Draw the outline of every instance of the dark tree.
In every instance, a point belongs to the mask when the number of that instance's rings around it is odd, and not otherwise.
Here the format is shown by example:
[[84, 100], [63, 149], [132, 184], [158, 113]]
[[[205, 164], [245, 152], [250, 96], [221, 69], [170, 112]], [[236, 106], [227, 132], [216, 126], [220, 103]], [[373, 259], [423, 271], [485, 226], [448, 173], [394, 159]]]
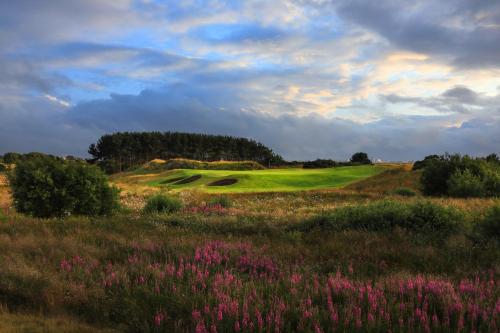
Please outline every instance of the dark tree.
[[109, 173], [121, 171], [144, 163], [156, 158], [164, 159], [177, 158], [184, 158], [205, 161], [230, 160], [248, 160], [257, 162], [265, 166], [273, 166], [283, 162], [282, 157], [276, 154], [270, 149], [262, 144], [250, 139], [227, 136], [171, 132], [120, 132], [102, 136], [95, 144], [91, 144], [88, 151], [93, 157], [89, 162], [96, 163]]
[[372, 163], [367, 154], [363, 152], [358, 152], [354, 154], [353, 154], [350, 160], [353, 163], [366, 164], [370, 164]]
[[434, 160], [437, 160], [441, 157], [437, 155], [428, 155], [422, 160], [416, 161], [413, 165], [412, 169], [415, 170], [417, 170], [425, 168], [430, 162]]

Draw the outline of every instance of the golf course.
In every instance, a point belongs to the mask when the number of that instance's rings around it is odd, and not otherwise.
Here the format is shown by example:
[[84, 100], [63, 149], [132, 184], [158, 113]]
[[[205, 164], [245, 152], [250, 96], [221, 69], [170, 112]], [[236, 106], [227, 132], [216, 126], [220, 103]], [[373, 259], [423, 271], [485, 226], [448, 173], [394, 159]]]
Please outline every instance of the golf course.
[[183, 169], [169, 170], [160, 172], [139, 170], [113, 176], [112, 181], [119, 187], [125, 189], [135, 187], [142, 187], [163, 188], [173, 191], [192, 189], [210, 193], [239, 193], [262, 192], [282, 192], [334, 188], [340, 188], [360, 180], [376, 175], [386, 169], [382, 166], [372, 165], [365, 165], [361, 166], [352, 166], [318, 169], [301, 169], [297, 168], [235, 171], [236, 170], [205, 170]]

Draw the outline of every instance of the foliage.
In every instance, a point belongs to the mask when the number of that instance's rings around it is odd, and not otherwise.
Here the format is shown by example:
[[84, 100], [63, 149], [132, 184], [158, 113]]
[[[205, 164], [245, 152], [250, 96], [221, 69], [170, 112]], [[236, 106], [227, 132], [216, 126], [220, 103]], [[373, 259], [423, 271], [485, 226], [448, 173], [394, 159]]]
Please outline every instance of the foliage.
[[17, 153], [13, 152], [8, 152], [3, 155], [3, 162], [7, 164], [15, 164], [21, 158], [22, 154]]
[[227, 196], [223, 195], [224, 196], [218, 196], [211, 199], [210, 200], [208, 203], [209, 206], [220, 206], [224, 208], [229, 208], [233, 206], [233, 203], [231, 199]]
[[372, 163], [367, 154], [363, 152], [356, 152], [358, 153], [354, 153], [351, 158], [350, 161], [354, 163], [365, 164], [370, 164]]
[[148, 199], [144, 208], [143, 212], [147, 214], [158, 213], [171, 213], [179, 211], [182, 207], [182, 202], [178, 199], [174, 197], [162, 194], [158, 194], [153, 196]]
[[392, 191], [392, 193], [397, 195], [409, 197], [416, 196], [417, 194], [418, 193], [414, 190], [410, 188], [406, 187], [400, 187]]
[[329, 159], [317, 159], [313, 161], [307, 161], [303, 162], [303, 168], [307, 169], [310, 168], [329, 168], [338, 166], [339, 163], [333, 160]]
[[492, 197], [500, 195], [500, 165], [493, 160], [489, 162], [485, 159], [479, 158], [474, 159], [466, 155], [462, 156], [457, 154], [453, 155], [447, 154], [436, 159], [432, 159], [427, 162], [422, 174], [421, 181], [424, 193], [428, 195], [446, 195], [466, 197], [479, 196], [477, 197], [485, 196]]
[[298, 225], [298, 229], [302, 231], [307, 231], [317, 228], [336, 231], [349, 230], [383, 231], [392, 230], [397, 227], [408, 230], [436, 235], [450, 235], [463, 227], [464, 216], [456, 209], [440, 206], [427, 201], [406, 204], [398, 202], [386, 200], [365, 205], [344, 207], [336, 209], [330, 213], [317, 216]]
[[[194, 227], [186, 231], [184, 227], [150, 224], [151, 220], [173, 218], [169, 216], [134, 218], [116, 216], [112, 218], [55, 220], [43, 221], [22, 218], [7, 224], [0, 224], [1, 249], [8, 257], [0, 273], [0, 302], [17, 313], [41, 313], [46, 317], [64, 314], [99, 327], [111, 327], [121, 332], [245, 332], [254, 326], [254, 332], [342, 332], [421, 331], [454, 332], [459, 331], [494, 332], [500, 323], [496, 312], [500, 291], [498, 269], [494, 268], [498, 261], [498, 248], [467, 247], [461, 242], [451, 245], [419, 244], [408, 239], [414, 235], [390, 231], [380, 234], [361, 231], [349, 231], [334, 233], [282, 233], [267, 238], [255, 218], [252, 233], [228, 233], [224, 229], [216, 235]], [[244, 228], [250, 220], [233, 220], [232, 224]], [[220, 218], [207, 218], [206, 225], [217, 224]]]
[[479, 226], [481, 234], [487, 238], [491, 238], [496, 240], [500, 242], [500, 205], [497, 205], [490, 208], [486, 213], [484, 219], [480, 222]]
[[7, 167], [2, 163], [0, 163], [0, 172], [3, 172], [7, 170]]
[[159, 159], [184, 158], [203, 161], [216, 161], [221, 160], [236, 161], [247, 160], [254, 161], [266, 166], [279, 164], [283, 159], [270, 149], [258, 142], [244, 138], [239, 138], [228, 136], [172, 132], [120, 132], [103, 136], [94, 144], [90, 145], [88, 153], [93, 156], [92, 161], [97, 163], [109, 173], [126, 170], [131, 167], [143, 164], [153, 159]]
[[37, 217], [43, 217], [64, 216], [72, 214], [81, 215], [103, 215], [110, 214], [117, 206], [117, 190], [109, 186], [106, 177], [98, 168], [79, 161], [66, 161], [49, 155], [35, 154], [17, 161], [17, 165], [10, 177], [15, 208], [18, 212], [30, 214]]
[[417, 161], [413, 164], [413, 170], [417, 170], [425, 168], [427, 164], [431, 161], [436, 160], [440, 158], [439, 155], [437, 155], [433, 154], [435, 155], [430, 155], [426, 156], [423, 160]]
[[486, 193], [485, 185], [484, 182], [479, 175], [473, 174], [469, 168], [464, 170], [456, 170], [447, 181], [448, 194], [453, 197], [484, 197]]

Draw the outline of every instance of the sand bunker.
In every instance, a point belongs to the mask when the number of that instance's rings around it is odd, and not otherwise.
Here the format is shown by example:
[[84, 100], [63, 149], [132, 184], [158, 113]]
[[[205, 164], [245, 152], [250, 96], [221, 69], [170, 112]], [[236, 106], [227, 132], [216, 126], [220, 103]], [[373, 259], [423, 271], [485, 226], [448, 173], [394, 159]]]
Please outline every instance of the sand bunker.
[[232, 185], [238, 182], [238, 180], [233, 178], [226, 178], [228, 179], [223, 179], [212, 182], [207, 185], [209, 186], [225, 186]]
[[203, 176], [199, 175], [194, 175], [190, 177], [189, 177], [174, 183], [174, 185], [178, 185], [187, 184], [195, 181], [201, 178]]

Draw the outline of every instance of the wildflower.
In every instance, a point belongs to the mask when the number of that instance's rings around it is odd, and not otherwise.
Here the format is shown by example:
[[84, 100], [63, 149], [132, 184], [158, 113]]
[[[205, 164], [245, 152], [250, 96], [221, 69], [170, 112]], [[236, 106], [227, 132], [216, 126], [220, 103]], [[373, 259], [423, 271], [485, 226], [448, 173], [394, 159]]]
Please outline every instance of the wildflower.
[[162, 312], [157, 312], [155, 316], [154, 315], [154, 320], [155, 326], [160, 327], [162, 323], [165, 318], [165, 314]]

